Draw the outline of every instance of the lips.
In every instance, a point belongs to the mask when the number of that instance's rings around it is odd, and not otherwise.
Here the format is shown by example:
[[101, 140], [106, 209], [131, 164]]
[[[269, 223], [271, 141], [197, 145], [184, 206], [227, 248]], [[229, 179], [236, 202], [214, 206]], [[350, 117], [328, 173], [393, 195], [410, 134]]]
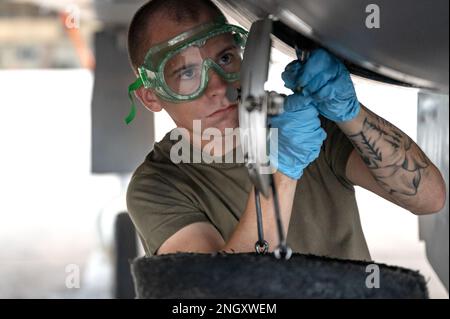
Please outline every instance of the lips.
[[225, 108], [220, 109], [217, 111], [208, 116], [209, 117], [213, 117], [222, 115], [233, 110], [237, 107], [237, 104], [233, 104]]

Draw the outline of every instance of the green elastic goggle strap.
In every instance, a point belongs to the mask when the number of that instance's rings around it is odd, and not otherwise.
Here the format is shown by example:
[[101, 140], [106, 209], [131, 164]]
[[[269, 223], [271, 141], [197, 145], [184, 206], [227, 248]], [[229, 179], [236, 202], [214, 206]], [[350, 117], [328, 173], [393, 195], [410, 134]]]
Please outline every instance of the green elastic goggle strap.
[[125, 119], [125, 123], [128, 125], [133, 121], [136, 115], [136, 106], [134, 102], [133, 95], [132, 97], [133, 92], [140, 88], [143, 84], [141, 79], [140, 76], [137, 80], [128, 87], [128, 94], [131, 104], [131, 108], [130, 112], [126, 118]]

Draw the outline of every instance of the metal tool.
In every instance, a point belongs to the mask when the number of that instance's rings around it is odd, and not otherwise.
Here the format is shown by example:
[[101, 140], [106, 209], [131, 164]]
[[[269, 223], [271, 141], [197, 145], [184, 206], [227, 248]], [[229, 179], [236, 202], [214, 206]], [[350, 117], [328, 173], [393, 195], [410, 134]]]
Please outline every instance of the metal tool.
[[278, 197], [273, 179], [273, 169], [270, 165], [268, 148], [269, 144], [269, 132], [267, 122], [268, 115], [280, 114], [283, 110], [284, 96], [275, 92], [266, 92], [264, 86], [267, 80], [270, 61], [272, 21], [270, 17], [254, 22], [251, 27], [246, 46], [240, 75], [241, 91], [239, 110], [240, 132], [242, 149], [251, 180], [255, 187], [255, 198], [257, 214], [258, 240], [255, 246], [257, 253], [267, 253], [269, 247], [263, 236], [262, 214], [260, 203], [260, 194], [267, 198], [272, 193], [280, 245], [274, 251], [274, 255], [278, 258], [290, 259], [292, 251], [286, 244], [286, 237], [283, 230]]

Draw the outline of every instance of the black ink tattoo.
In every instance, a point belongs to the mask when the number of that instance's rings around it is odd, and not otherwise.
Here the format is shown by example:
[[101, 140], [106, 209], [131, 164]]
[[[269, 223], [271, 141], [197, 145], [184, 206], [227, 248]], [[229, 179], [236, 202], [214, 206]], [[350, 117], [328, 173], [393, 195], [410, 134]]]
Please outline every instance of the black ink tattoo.
[[392, 124], [366, 109], [369, 115], [364, 120], [361, 132], [348, 136], [377, 181], [383, 188], [391, 194], [397, 193], [410, 196], [416, 195], [420, 184], [423, 172], [430, 164], [424, 153], [420, 149], [409, 137]]

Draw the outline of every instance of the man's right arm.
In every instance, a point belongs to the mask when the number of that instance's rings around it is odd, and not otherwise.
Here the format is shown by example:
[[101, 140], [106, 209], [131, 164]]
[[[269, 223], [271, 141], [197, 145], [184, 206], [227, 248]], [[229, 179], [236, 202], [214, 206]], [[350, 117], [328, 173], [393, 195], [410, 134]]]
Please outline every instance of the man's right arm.
[[[257, 234], [257, 225], [254, 189], [250, 192], [247, 202], [246, 208], [236, 228], [226, 243], [215, 227], [212, 224], [204, 222], [191, 224], [181, 229], [164, 242], [157, 252], [158, 255], [172, 253], [185, 252], [210, 253], [220, 251], [231, 253], [252, 252], [255, 248], [255, 244], [258, 239]], [[281, 215], [284, 231], [285, 235], [288, 229], [297, 181], [277, 171], [274, 175], [274, 179], [279, 197]], [[261, 206], [265, 239], [269, 244], [269, 250], [272, 251], [278, 244], [278, 238], [273, 201], [271, 196], [267, 199], [261, 196]]]

